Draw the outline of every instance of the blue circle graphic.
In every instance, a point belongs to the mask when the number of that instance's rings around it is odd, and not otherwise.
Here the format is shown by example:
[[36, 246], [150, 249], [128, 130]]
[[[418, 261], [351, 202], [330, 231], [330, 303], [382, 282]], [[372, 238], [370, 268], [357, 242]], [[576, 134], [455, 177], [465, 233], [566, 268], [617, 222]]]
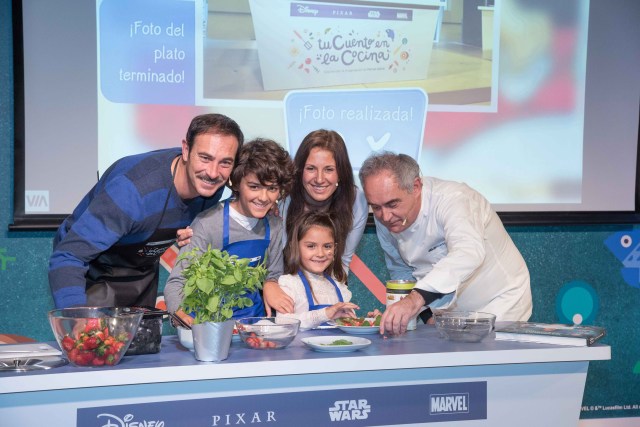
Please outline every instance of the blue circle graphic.
[[557, 296], [556, 303], [556, 309], [558, 317], [562, 323], [573, 324], [592, 324], [599, 310], [599, 299], [597, 294], [593, 287], [587, 283], [582, 281], [572, 281], [563, 286]]

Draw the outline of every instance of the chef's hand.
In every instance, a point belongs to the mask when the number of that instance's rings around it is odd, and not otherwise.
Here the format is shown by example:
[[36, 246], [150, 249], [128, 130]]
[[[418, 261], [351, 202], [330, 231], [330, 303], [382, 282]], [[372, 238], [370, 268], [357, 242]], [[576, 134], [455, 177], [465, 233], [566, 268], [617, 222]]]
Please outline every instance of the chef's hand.
[[400, 335], [406, 333], [408, 322], [416, 316], [423, 306], [425, 302], [421, 295], [417, 292], [412, 292], [406, 297], [386, 308], [385, 312], [382, 315], [380, 325], [380, 334], [384, 335], [386, 333], [396, 335]]
[[294, 311], [294, 303], [292, 298], [285, 293], [275, 281], [266, 281], [263, 287], [263, 296], [267, 317], [275, 316], [274, 310], [282, 314], [293, 313]]
[[190, 239], [193, 235], [193, 231], [190, 227], [190, 226], [185, 227], [187, 228], [177, 230], [176, 235], [176, 242], [178, 246], [178, 247], [182, 247], [190, 243]]
[[371, 318], [375, 318], [380, 315], [382, 315], [382, 311], [381, 313], [378, 309], [374, 309], [374, 311], [370, 311], [368, 312], [366, 317]]
[[354, 310], [359, 309], [359, 306], [350, 302], [339, 302], [337, 303], [325, 308], [325, 313], [329, 319], [335, 320], [337, 318], [346, 317], [353, 318], [357, 318]]

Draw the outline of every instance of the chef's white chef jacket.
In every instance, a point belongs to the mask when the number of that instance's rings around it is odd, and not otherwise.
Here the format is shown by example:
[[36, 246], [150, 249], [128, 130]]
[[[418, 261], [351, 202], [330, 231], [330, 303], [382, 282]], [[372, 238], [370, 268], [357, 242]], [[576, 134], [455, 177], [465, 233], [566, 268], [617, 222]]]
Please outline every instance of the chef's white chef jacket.
[[415, 222], [402, 233], [392, 233], [376, 220], [377, 235], [381, 244], [391, 279], [398, 280], [417, 280], [416, 288], [445, 295], [429, 304], [432, 310], [467, 310], [488, 312], [496, 315], [498, 320], [529, 320], [532, 308], [529, 271], [523, 258], [488, 201], [480, 194], [465, 184], [428, 177], [423, 177], [421, 209]]

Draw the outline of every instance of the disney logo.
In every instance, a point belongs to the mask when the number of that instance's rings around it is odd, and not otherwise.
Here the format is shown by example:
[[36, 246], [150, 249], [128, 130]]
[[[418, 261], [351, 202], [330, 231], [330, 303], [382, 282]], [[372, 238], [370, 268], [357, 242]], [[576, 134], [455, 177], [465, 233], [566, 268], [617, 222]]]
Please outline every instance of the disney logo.
[[156, 420], [158, 421], [153, 420], [133, 421], [135, 415], [131, 414], [126, 414], [122, 420], [117, 416], [112, 414], [108, 414], [98, 414], [96, 418], [107, 418], [106, 423], [100, 427], [164, 427], [164, 421]]
[[301, 14], [305, 14], [312, 15], [316, 16], [319, 12], [319, 10], [317, 9], [313, 9], [310, 7], [306, 5], [298, 5], [298, 13]]

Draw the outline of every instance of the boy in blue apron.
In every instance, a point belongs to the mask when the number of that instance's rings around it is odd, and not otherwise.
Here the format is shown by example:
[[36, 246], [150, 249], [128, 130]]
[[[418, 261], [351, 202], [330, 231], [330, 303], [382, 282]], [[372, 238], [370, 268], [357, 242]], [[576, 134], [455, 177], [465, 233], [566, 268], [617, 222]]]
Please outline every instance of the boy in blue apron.
[[309, 329], [317, 327], [330, 320], [342, 317], [356, 318], [354, 310], [359, 306], [349, 302], [352, 295], [346, 284], [346, 273], [341, 263], [342, 254], [339, 253], [344, 245], [337, 245], [335, 226], [330, 214], [321, 212], [305, 212], [297, 221], [288, 237], [287, 244], [284, 251], [285, 263], [285, 275], [281, 276], [278, 281], [283, 291], [294, 300], [294, 313], [282, 315], [297, 318], [301, 321], [301, 329]]
[[[292, 183], [294, 168], [293, 163], [287, 152], [276, 142], [264, 139], [257, 139], [248, 143], [242, 148], [237, 165], [231, 175], [229, 185], [233, 194], [231, 198], [198, 215], [191, 225], [193, 232], [190, 243], [181, 248], [181, 254], [196, 248], [204, 250], [209, 246], [220, 249], [238, 257], [250, 259], [250, 265], [255, 266], [266, 260], [266, 266], [268, 273], [266, 280], [276, 281], [283, 272], [282, 242], [283, 226], [281, 218], [267, 215], [277, 202], [288, 193]], [[192, 324], [192, 318], [179, 309], [183, 298], [184, 279], [181, 272], [186, 266], [187, 259], [176, 263], [168, 279], [164, 292], [167, 310], [175, 313], [188, 323]], [[249, 295], [253, 302], [252, 306], [234, 310], [233, 318], [264, 316], [264, 304], [259, 291]]]

